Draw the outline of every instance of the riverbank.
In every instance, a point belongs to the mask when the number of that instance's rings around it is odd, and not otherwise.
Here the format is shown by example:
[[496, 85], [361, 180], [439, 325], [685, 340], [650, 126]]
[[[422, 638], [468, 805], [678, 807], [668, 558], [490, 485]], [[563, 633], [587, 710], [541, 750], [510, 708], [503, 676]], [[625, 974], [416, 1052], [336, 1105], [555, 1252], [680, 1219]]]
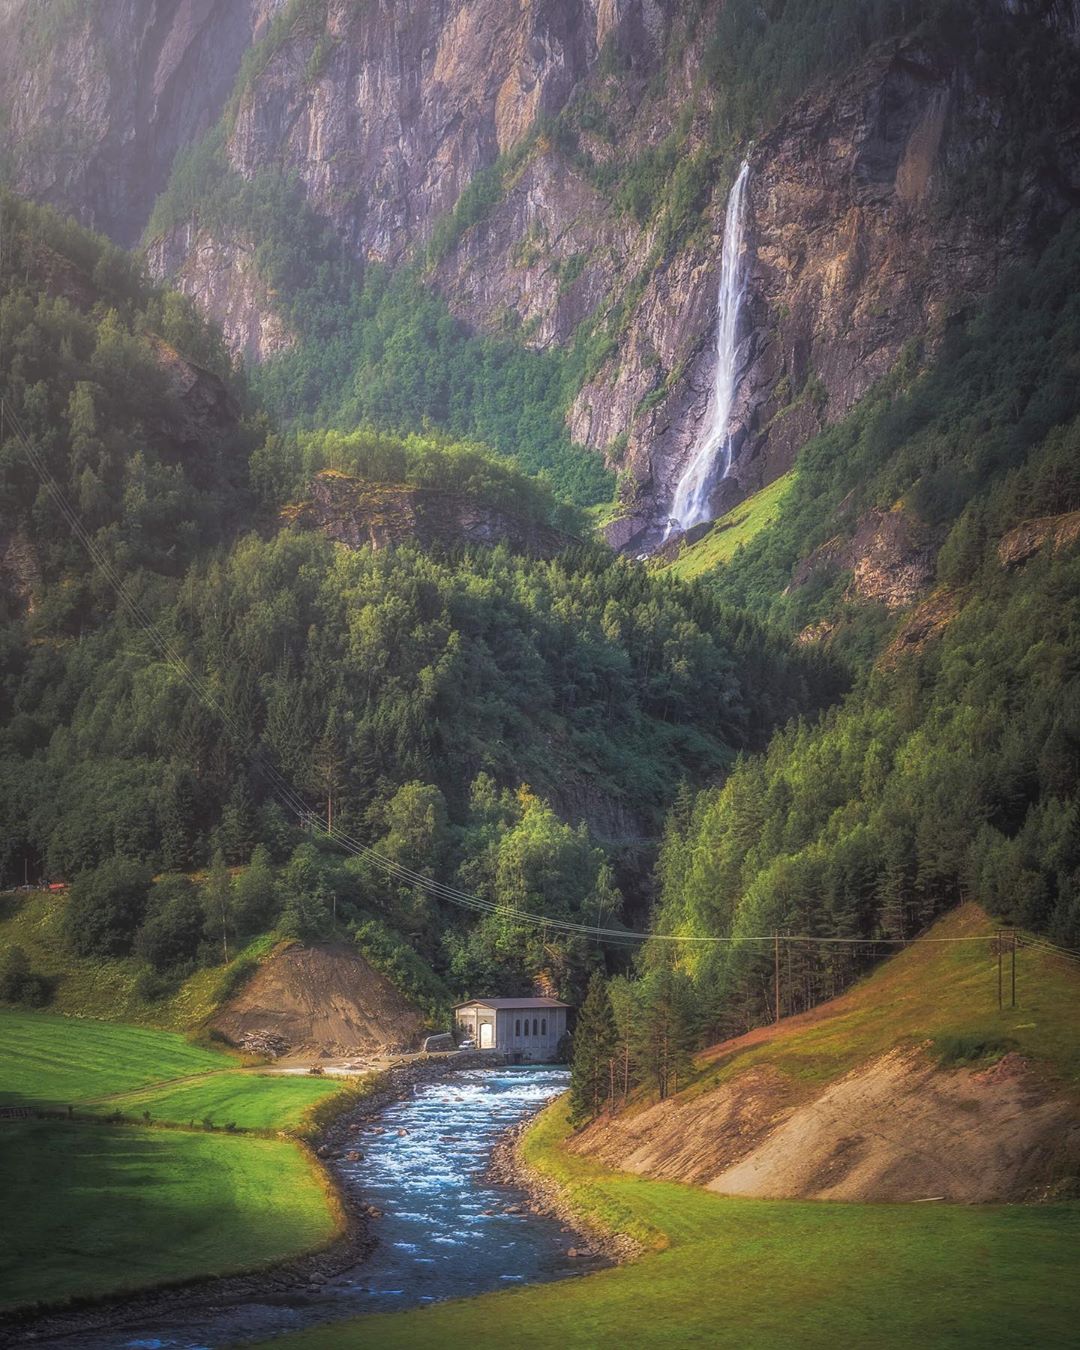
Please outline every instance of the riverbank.
[[911, 1350], [948, 1345], [951, 1350], [1011, 1350], [1018, 1345], [1060, 1350], [1073, 1346], [1080, 1313], [1080, 1288], [1073, 1277], [1080, 1258], [1080, 1205], [1000, 1206], [867, 1205], [730, 1198], [678, 1183], [656, 1181], [610, 1170], [564, 1149], [569, 1132], [564, 1101], [542, 1113], [521, 1144], [522, 1161], [560, 1186], [578, 1217], [641, 1244], [639, 1258], [575, 1279], [318, 1328], [273, 1342], [275, 1350], [497, 1350], [511, 1342], [519, 1350], [587, 1350], [616, 1345], [632, 1350], [666, 1350], [672, 1343], [709, 1345], [721, 1350], [788, 1350], [796, 1325], [803, 1350], [834, 1350], [837, 1345], [872, 1345], [877, 1350]]
[[593, 1262], [599, 1257], [614, 1265], [628, 1261], [640, 1255], [645, 1248], [641, 1240], [628, 1233], [620, 1232], [591, 1217], [576, 1198], [573, 1189], [546, 1169], [527, 1159], [528, 1140], [542, 1126], [540, 1118], [558, 1108], [549, 1105], [504, 1132], [493, 1150], [486, 1177], [497, 1184], [512, 1186], [524, 1192], [532, 1213], [556, 1218], [570, 1234], [577, 1234], [580, 1240], [570, 1251], [574, 1258], [586, 1262]]
[[[287, 1139], [306, 1156], [320, 1178], [335, 1225], [330, 1240], [301, 1255], [282, 1261], [271, 1261], [238, 1273], [200, 1275], [178, 1280], [164, 1280], [147, 1289], [95, 1297], [80, 1297], [52, 1310], [37, 1308], [14, 1311], [0, 1317], [0, 1339], [8, 1335], [49, 1343], [84, 1340], [115, 1329], [164, 1322], [200, 1306], [210, 1311], [255, 1300], [273, 1302], [292, 1297], [315, 1296], [330, 1281], [364, 1262], [376, 1245], [370, 1229], [375, 1216], [363, 1197], [344, 1184], [343, 1169], [349, 1154], [355, 1151], [355, 1135], [387, 1107], [410, 1096], [419, 1086], [447, 1080], [466, 1070], [491, 1067], [491, 1057], [478, 1053], [412, 1060], [381, 1072], [374, 1089], [361, 1096], [349, 1091], [319, 1104], [324, 1112], [340, 1101], [339, 1108], [327, 1122], [317, 1122], [304, 1139], [290, 1134], [273, 1146], [285, 1148]], [[54, 1128], [85, 1136], [88, 1130], [105, 1131], [107, 1139], [146, 1134], [164, 1139], [164, 1132], [59, 1122]], [[199, 1143], [205, 1136], [168, 1131], [169, 1140], [192, 1138]], [[231, 1148], [243, 1148], [249, 1141], [241, 1134], [226, 1141]]]

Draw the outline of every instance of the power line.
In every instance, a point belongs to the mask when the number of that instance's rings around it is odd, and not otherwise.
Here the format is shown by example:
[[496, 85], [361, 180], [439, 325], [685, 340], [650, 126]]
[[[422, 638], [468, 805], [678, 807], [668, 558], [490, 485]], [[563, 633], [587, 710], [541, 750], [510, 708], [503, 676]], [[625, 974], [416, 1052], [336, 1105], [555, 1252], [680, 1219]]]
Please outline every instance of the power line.
[[[594, 925], [533, 913], [477, 896], [424, 875], [381, 854], [329, 822], [325, 824], [257, 745], [251, 752], [251, 761], [267, 781], [274, 795], [307, 828], [317, 831], [348, 853], [371, 863], [389, 876], [458, 907], [564, 933], [624, 945], [649, 941], [692, 946], [736, 946], [748, 943], [775, 943], [776, 934], [725, 936], [656, 933]], [[160, 655], [161, 659], [201, 701], [215, 713], [240, 747], [249, 738], [245, 728], [234, 718], [205, 677], [194, 671], [180, 652], [170, 643], [96, 543], [29, 438], [15, 412], [0, 397], [0, 439], [6, 422], [10, 423], [30, 463], [75, 536]], [[987, 941], [992, 935], [951, 937], [895, 938], [853, 938], [787, 934], [778, 940], [790, 943], [845, 946], [910, 946], [913, 942], [941, 944]], [[1056, 953], [1080, 961], [1080, 954], [1054, 947]]]

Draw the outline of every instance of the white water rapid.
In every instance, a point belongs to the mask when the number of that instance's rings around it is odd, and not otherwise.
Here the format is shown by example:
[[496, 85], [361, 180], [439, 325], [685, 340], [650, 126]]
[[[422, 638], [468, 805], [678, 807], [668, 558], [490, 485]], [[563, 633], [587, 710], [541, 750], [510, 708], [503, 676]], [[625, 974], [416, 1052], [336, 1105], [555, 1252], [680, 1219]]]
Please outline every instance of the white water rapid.
[[731, 467], [731, 443], [728, 426], [736, 385], [736, 364], [738, 344], [738, 321], [744, 295], [745, 275], [742, 256], [745, 219], [745, 192], [750, 166], [744, 161], [728, 197], [724, 226], [717, 320], [717, 353], [713, 393], [707, 426], [676, 488], [665, 538], [680, 533], [708, 519], [711, 492], [715, 482], [727, 476]]

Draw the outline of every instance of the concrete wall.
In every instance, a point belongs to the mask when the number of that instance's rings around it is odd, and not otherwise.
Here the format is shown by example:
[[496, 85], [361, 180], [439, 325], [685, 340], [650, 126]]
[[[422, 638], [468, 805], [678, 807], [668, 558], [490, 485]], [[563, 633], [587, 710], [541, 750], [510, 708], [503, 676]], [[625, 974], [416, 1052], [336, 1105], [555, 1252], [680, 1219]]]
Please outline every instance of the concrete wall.
[[[544, 1062], [555, 1059], [559, 1043], [566, 1031], [567, 1010], [563, 1008], [513, 1009], [489, 1010], [475, 1004], [458, 1010], [456, 1015], [459, 1029], [475, 1038], [478, 1047], [492, 1048], [524, 1062]], [[485, 1025], [492, 1027], [493, 1043], [488, 1047], [483, 1041]]]

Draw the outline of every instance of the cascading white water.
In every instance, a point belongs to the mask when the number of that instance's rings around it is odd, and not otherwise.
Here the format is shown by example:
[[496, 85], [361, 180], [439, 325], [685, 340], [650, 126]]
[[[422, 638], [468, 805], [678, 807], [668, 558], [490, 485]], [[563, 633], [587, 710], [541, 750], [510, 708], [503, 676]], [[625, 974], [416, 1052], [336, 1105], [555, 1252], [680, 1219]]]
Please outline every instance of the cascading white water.
[[665, 539], [709, 519], [709, 501], [714, 483], [728, 475], [731, 467], [731, 443], [728, 426], [735, 391], [739, 315], [743, 299], [745, 279], [742, 254], [745, 217], [745, 192], [750, 166], [744, 161], [729, 194], [725, 216], [717, 320], [717, 355], [713, 393], [707, 426], [676, 488]]

